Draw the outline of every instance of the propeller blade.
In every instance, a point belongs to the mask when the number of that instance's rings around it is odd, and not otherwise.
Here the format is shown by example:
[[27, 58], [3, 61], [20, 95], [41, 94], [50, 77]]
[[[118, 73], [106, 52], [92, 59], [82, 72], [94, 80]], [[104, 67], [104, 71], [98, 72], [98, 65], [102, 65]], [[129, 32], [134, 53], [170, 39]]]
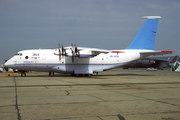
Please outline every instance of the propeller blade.
[[62, 55], [64, 55], [64, 48], [62, 43], [62, 49], [61, 47]]
[[66, 48], [65, 50], [62, 44], [62, 47], [63, 55], [66, 56]]
[[59, 62], [61, 59], [61, 55], [60, 44], [58, 42], [59, 48], [58, 47], [59, 51]]
[[79, 57], [79, 51], [77, 46], [75, 45], [77, 44], [72, 44], [71, 42], [72, 49], [71, 47], [72, 55], [72, 62], [74, 62], [75, 57]]

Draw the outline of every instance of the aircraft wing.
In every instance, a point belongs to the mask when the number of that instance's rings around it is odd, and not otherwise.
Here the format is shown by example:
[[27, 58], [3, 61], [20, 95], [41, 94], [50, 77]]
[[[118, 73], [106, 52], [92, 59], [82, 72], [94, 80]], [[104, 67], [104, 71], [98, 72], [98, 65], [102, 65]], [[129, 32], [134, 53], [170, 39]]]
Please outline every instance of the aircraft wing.
[[109, 50], [104, 49], [92, 48], [82, 47], [78, 47], [78, 50], [89, 50], [93, 52], [102, 53], [109, 53], [111, 51]]
[[[84, 48], [81, 47], [77, 49], [80, 51], [80, 57], [91, 57], [96, 56], [102, 53], [106, 53], [104, 54], [111, 52], [110, 50], [101, 49], [93, 48]], [[85, 54], [87, 53], [83, 51], [88, 51], [89, 54]], [[82, 52], [81, 53], [81, 51], [82, 51]]]
[[107, 53], [112, 52], [110, 50], [106, 50], [98, 49], [91, 49], [90, 51], [96, 55], [103, 53]]
[[[110, 50], [103, 49], [93, 48], [81, 47], [77, 47], [78, 52], [79, 50], [80, 56], [78, 57], [82, 58], [80, 57], [85, 58], [96, 56], [102, 53], [108, 53], [112, 51]], [[65, 47], [66, 51], [68, 49], [72, 49], [72, 48], [70, 45], [69, 47]]]

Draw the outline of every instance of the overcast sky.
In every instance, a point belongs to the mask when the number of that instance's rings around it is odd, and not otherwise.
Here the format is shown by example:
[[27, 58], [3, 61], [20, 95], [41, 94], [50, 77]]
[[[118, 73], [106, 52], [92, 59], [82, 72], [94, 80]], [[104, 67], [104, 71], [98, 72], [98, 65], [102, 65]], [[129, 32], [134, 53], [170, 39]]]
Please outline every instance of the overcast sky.
[[180, 55], [180, 0], [0, 0], [0, 63], [2, 64], [5, 59], [9, 59], [11, 57], [17, 52], [21, 50], [27, 49], [50, 48], [57, 48], [59, 43], [68, 46], [72, 43], [82, 47], [92, 47], [106, 49], [123, 49], [127, 47], [135, 36], [145, 21], [141, 16], [152, 15], [159, 15], [162, 17], [159, 21], [154, 50], [173, 50], [175, 56], [176, 54]]

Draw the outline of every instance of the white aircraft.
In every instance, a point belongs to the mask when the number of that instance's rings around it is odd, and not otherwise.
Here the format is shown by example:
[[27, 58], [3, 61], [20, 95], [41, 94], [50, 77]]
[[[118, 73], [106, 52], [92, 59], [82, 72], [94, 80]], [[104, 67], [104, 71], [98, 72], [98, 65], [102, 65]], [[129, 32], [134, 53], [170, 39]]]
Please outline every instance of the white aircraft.
[[21, 72], [21, 76], [26, 76], [26, 71], [36, 71], [49, 72], [49, 76], [51, 76], [51, 73], [57, 72], [60, 73], [67, 73], [69, 74], [78, 76], [79, 75], [86, 75], [90, 76], [94, 73], [102, 72], [116, 67], [122, 66], [136, 60], [144, 58], [151, 55], [157, 55], [170, 54], [173, 52], [171, 51], [166, 51], [168, 50], [160, 51], [156, 51], [153, 49], [154, 45], [155, 37], [157, 29], [158, 21], [159, 18], [162, 18], [159, 16], [146, 16], [142, 18], [147, 18], [146, 22], [144, 24], [135, 37], [131, 43], [126, 49], [120, 50], [108, 50], [92, 48], [81, 47], [77, 47], [77, 46], [72, 44], [70, 47], [63, 47], [63, 46], [56, 49], [40, 49], [26, 50], [20, 51], [14, 56], [5, 63], [5, 66], [13, 69], [17, 69]]

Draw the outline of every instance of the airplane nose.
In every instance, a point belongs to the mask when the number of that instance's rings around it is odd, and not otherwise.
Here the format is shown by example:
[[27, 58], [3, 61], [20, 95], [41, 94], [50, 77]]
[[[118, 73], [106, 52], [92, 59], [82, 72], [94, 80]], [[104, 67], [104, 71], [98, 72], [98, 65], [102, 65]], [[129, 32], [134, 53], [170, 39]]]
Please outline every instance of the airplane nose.
[[9, 61], [8, 61], [3, 65], [6, 67], [8, 67], [9, 63]]
[[5, 62], [4, 66], [6, 67], [10, 67], [12, 64], [11, 59], [9, 60], [6, 62]]

